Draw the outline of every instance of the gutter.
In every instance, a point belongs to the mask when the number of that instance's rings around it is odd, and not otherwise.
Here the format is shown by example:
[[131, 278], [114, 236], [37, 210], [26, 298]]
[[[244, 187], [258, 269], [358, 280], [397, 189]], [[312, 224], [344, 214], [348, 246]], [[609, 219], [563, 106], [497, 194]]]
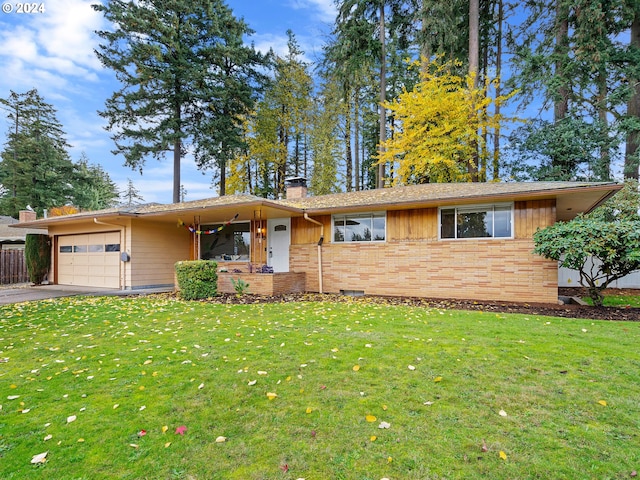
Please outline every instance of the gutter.
[[321, 227], [321, 235], [317, 244], [318, 250], [318, 270], [319, 292], [321, 294], [323, 294], [323, 281], [322, 258], [322, 246], [324, 239], [324, 224], [316, 220], [310, 218], [306, 212], [304, 212], [304, 219]]

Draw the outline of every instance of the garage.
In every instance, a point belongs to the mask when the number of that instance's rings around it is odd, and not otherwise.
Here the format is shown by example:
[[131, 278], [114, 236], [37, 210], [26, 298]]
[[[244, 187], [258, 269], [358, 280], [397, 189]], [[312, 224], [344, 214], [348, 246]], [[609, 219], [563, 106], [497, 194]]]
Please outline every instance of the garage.
[[57, 240], [57, 284], [70, 285], [115, 288], [120, 288], [120, 231], [112, 232], [59, 236]]

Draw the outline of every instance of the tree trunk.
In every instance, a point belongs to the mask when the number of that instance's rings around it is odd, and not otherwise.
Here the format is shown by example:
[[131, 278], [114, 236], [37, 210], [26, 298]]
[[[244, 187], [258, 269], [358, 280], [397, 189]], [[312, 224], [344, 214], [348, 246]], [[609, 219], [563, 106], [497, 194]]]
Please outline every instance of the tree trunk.
[[181, 141], [179, 137], [174, 140], [173, 153], [173, 203], [180, 203], [180, 188], [181, 184], [180, 173], [181, 149]]
[[[472, 88], [477, 89], [479, 72], [479, 0], [469, 0], [469, 73], [473, 79]], [[467, 167], [469, 175], [472, 181], [478, 181], [479, 157], [477, 141], [474, 139], [472, 141], [475, 147], [474, 149], [473, 158], [469, 160]], [[471, 115], [476, 116], [475, 108], [474, 107]]]
[[348, 192], [352, 191], [353, 173], [352, 153], [351, 142], [351, 113], [350, 90], [349, 86], [345, 84], [344, 91], [344, 100], [346, 104], [345, 119], [345, 134], [344, 138], [345, 146], [345, 157], [346, 169], [345, 173], [346, 191]]
[[[386, 30], [384, 14], [385, 6], [384, 0], [380, 5], [379, 38], [381, 45], [380, 72], [380, 114], [379, 147], [380, 153], [384, 152], [384, 144], [386, 141], [386, 109], [384, 105], [386, 101]], [[384, 162], [379, 162], [378, 169], [377, 188], [384, 188], [385, 184], [385, 166]]]
[[355, 191], [360, 191], [360, 168], [359, 145], [359, 87], [356, 87], [354, 94], [354, 138], [355, 142], [354, 149], [354, 183]]
[[557, 59], [555, 65], [555, 77], [559, 78], [559, 82], [560, 86], [558, 92], [559, 99], [554, 103], [554, 121], [557, 122], [565, 118], [568, 110], [568, 102], [569, 92], [566, 83], [564, 68], [564, 61], [568, 52], [568, 9], [564, 4], [564, 0], [556, 0], [556, 49]]
[[[497, 41], [496, 62], [496, 74], [498, 81], [496, 85], [496, 98], [499, 98], [501, 94], [501, 83], [502, 53], [503, 30], [504, 14], [504, 9], [503, 0], [498, 0], [498, 29], [496, 43]], [[494, 142], [492, 168], [493, 166], [492, 179], [495, 181], [499, 180], [500, 176], [499, 170], [500, 148], [500, 123], [498, 123], [494, 133]], [[496, 101], [495, 106], [495, 116], [499, 116], [501, 112], [500, 104]]]
[[[626, 145], [624, 169], [624, 177], [638, 180], [639, 176], [639, 160], [637, 156], [640, 143], [640, 133], [637, 129], [629, 132], [626, 141]], [[632, 78], [630, 80], [633, 87], [633, 94], [629, 100], [627, 106], [627, 116], [637, 120], [640, 115], [640, 78]], [[630, 45], [631, 49], [640, 49], [640, 10], [636, 9], [634, 19], [631, 28], [631, 34]]]

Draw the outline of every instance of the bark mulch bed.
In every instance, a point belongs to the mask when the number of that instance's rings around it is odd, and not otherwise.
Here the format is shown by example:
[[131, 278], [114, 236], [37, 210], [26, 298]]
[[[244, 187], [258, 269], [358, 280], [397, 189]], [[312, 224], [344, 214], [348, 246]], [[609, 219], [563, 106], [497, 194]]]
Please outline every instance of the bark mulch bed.
[[[572, 318], [577, 318], [619, 321], [640, 321], [640, 308], [596, 307], [573, 304], [562, 305], [558, 304], [548, 304], [472, 301], [467, 300], [372, 296], [353, 297], [333, 294], [289, 294], [274, 296], [222, 294], [214, 298], [205, 300], [212, 303], [243, 304], [272, 303], [315, 301], [360, 302], [395, 305], [405, 305], [432, 308], [470, 310], [500, 313], [515, 313]], [[582, 297], [586, 295], [584, 289], [576, 288], [560, 288], [559, 295], [571, 297], [575, 296]], [[612, 295], [639, 295], [640, 291], [636, 290], [627, 291], [617, 290], [605, 290], [605, 296]]]

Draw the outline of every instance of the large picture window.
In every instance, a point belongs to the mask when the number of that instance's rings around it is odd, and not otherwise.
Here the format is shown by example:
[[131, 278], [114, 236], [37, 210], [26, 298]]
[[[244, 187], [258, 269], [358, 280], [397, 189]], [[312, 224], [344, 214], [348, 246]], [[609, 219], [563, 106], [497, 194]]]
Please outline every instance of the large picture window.
[[[209, 235], [201, 235], [200, 242], [200, 258], [204, 260], [231, 261], [250, 261], [250, 243], [251, 239], [250, 230], [250, 225], [247, 221], [240, 223], [233, 223], [224, 227], [222, 230], [217, 233]], [[221, 224], [215, 224], [211, 225], [202, 225], [200, 230], [213, 230], [221, 226]]]
[[358, 242], [385, 241], [386, 235], [386, 217], [385, 213], [370, 213], [366, 214], [333, 215], [333, 242]]
[[440, 208], [440, 238], [447, 239], [490, 238], [512, 238], [512, 213], [513, 209], [511, 204], [499, 204], [499, 205]]

